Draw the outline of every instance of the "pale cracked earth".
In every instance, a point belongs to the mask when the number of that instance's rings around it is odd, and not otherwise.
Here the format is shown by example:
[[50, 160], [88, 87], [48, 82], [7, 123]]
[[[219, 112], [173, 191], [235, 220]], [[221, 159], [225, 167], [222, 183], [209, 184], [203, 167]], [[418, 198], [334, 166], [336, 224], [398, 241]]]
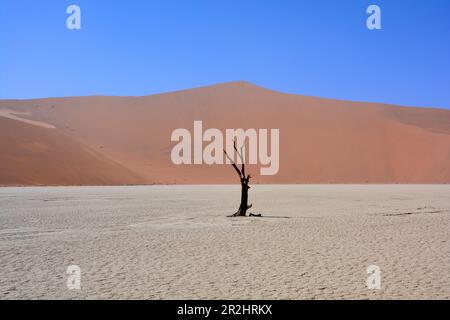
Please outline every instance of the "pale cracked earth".
[[[262, 213], [264, 218], [225, 218], [235, 210], [239, 200], [239, 186], [174, 186], [0, 188], [0, 299], [133, 299], [367, 299], [450, 299], [450, 244], [449, 240], [450, 204], [450, 185], [335, 185], [257, 186], [249, 190], [254, 213]], [[366, 285], [367, 267], [373, 264], [381, 268], [381, 290], [369, 290]], [[77, 264], [81, 269], [81, 290], [68, 290], [66, 267]]]

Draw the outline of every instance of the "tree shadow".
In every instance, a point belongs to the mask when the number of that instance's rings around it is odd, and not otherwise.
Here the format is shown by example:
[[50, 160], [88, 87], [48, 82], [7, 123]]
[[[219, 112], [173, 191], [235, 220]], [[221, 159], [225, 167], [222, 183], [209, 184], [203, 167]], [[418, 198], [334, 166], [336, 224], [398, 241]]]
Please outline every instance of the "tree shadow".
[[270, 215], [254, 214], [250, 213], [248, 217], [258, 217], [263, 218], [284, 219], [291, 219], [291, 217], [287, 216], [276, 216]]

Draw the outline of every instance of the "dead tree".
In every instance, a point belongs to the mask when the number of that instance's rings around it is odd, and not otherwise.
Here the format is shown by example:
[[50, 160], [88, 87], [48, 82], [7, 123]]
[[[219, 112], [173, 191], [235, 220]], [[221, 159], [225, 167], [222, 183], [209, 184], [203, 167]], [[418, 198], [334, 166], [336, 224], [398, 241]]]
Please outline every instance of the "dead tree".
[[233, 144], [234, 149], [240, 158], [242, 164], [240, 170], [232, 158], [228, 154], [225, 149], [224, 152], [226, 156], [239, 176], [241, 185], [241, 199], [239, 208], [237, 212], [228, 217], [233, 217], [246, 216], [247, 210], [251, 208], [252, 204], [248, 205], [248, 190], [250, 189], [249, 182], [251, 175], [246, 175], [245, 170], [245, 166], [243, 154], [243, 147], [242, 145], [239, 152], [236, 145], [236, 140]]

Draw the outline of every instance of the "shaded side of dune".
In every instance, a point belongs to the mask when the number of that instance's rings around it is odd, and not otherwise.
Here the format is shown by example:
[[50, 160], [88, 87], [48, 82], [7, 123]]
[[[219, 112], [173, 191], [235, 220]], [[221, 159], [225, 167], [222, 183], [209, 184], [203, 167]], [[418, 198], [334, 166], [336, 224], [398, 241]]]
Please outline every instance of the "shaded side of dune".
[[88, 147], [55, 130], [51, 130], [0, 117], [0, 151], [0, 185], [105, 185], [128, 184], [138, 184], [143, 182], [138, 175], [105, 157]]

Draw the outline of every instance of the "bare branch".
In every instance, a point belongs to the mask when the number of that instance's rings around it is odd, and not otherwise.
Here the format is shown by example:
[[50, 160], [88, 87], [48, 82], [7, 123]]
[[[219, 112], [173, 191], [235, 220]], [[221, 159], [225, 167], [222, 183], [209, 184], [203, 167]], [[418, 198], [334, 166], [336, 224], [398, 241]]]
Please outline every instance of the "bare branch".
[[234, 163], [234, 160], [230, 157], [226, 151], [227, 150], [223, 150], [225, 155], [226, 155], [227, 159], [232, 163]]
[[236, 138], [233, 142], [233, 145], [234, 149], [239, 157], [241, 161], [241, 170], [242, 176], [245, 180], [245, 163], [243, 153], [244, 143], [240, 148], [240, 153], [237, 147]]
[[241, 164], [241, 169], [242, 175], [245, 179], [246, 174], [245, 176], [245, 163], [243, 155], [243, 146], [241, 146], [241, 151], [240, 155], [242, 166]]
[[234, 140], [233, 145], [234, 149], [240, 158], [242, 163], [244, 163], [243, 150], [244, 145], [243, 145], [240, 147], [241, 151], [240, 153], [238, 149], [237, 150], [236, 140]]
[[[233, 167], [236, 171], [238, 174], [241, 179], [243, 175], [237, 166], [234, 161], [228, 154], [225, 149], [224, 151], [223, 149], [225, 156], [226, 154], [226, 156], [230, 161]], [[245, 178], [245, 175], [244, 176]]]

